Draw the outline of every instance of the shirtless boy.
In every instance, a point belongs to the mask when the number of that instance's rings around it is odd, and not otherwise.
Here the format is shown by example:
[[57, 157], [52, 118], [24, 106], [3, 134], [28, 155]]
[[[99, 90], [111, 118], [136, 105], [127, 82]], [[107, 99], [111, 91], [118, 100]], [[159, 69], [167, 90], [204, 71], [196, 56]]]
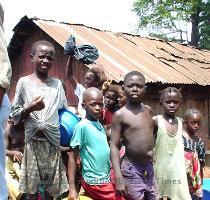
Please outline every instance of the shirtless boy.
[[[156, 181], [155, 181], [153, 168], [152, 164], [153, 148], [154, 141], [153, 132], [153, 122], [151, 114], [151, 108], [142, 104], [142, 98], [145, 92], [145, 80], [144, 75], [137, 71], [132, 71], [125, 76], [123, 85], [125, 94], [127, 97], [127, 101], [126, 105], [119, 110], [114, 114], [112, 123], [111, 144], [111, 158], [113, 166], [115, 173], [115, 179], [116, 189], [119, 194], [124, 195], [127, 199], [132, 200], [148, 199], [150, 200], [157, 199], [157, 193], [155, 185]], [[125, 147], [126, 151], [120, 166], [119, 149], [121, 146], [121, 140]]]

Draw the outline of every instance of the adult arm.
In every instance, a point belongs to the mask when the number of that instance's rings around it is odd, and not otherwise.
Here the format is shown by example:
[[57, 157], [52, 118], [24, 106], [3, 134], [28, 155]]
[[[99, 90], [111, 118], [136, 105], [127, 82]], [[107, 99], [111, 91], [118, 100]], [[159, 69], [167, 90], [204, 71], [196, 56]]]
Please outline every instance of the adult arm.
[[69, 159], [68, 157], [68, 173], [67, 171], [68, 176], [69, 188], [69, 192], [68, 199], [71, 200], [77, 200], [79, 198], [78, 195], [76, 188], [75, 179], [76, 170], [77, 164], [77, 160], [79, 148], [77, 146], [74, 150], [73, 148], [70, 152], [68, 152]]
[[121, 116], [122, 114], [120, 110], [113, 115], [112, 121], [111, 138], [111, 146], [110, 144], [111, 150], [111, 159], [115, 174], [115, 178], [116, 190], [120, 195], [126, 195], [126, 189], [121, 171], [120, 166], [120, 157], [119, 152], [121, 145], [121, 133], [122, 129]]
[[1, 87], [0, 85], [0, 109], [1, 107], [4, 94], [6, 91], [6, 89]]
[[77, 83], [76, 79], [74, 75], [73, 69], [73, 65], [75, 61], [74, 57], [69, 55], [66, 66], [66, 74], [67, 78], [71, 83], [75, 91], [77, 84]]
[[[4, 140], [5, 148], [7, 151], [9, 144], [9, 140], [10, 128], [8, 127], [6, 127], [4, 133]], [[7, 152], [6, 153], [7, 155]]]
[[1, 106], [4, 94], [9, 87], [12, 73], [11, 65], [9, 59], [7, 49], [6, 42], [4, 34], [2, 27], [1, 25], [0, 28], [0, 108]]

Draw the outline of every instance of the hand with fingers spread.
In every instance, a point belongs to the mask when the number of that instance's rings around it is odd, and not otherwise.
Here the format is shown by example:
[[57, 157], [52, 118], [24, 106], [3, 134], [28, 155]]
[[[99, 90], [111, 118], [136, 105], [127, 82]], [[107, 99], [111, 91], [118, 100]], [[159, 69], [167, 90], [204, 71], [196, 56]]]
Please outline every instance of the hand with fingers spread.
[[18, 151], [12, 151], [13, 157], [13, 161], [18, 161], [16, 162], [21, 163], [23, 156], [22, 152]]

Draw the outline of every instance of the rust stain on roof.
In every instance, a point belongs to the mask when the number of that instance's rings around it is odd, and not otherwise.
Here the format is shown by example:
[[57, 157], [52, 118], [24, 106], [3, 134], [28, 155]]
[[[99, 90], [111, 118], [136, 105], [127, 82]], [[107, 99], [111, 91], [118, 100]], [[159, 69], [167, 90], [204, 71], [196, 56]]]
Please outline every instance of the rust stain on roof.
[[210, 51], [197, 49], [193, 47], [172, 42], [167, 42], [159, 39], [151, 38], [147, 38], [136, 35], [121, 33], [115, 33], [108, 31], [104, 31], [82, 25], [63, 23], [59, 23], [52, 21], [47, 21], [38, 19], [34, 19], [33, 22], [62, 46], [64, 46], [66, 40], [71, 34], [75, 36], [77, 44], [90, 44], [96, 46], [99, 51], [99, 57], [95, 64], [89, 66], [89, 67], [98, 66], [103, 68], [111, 80], [112, 79], [118, 81], [122, 80], [126, 73], [133, 70], [141, 71], [145, 76], [147, 82], [153, 82], [191, 84], [209, 85], [210, 81]]

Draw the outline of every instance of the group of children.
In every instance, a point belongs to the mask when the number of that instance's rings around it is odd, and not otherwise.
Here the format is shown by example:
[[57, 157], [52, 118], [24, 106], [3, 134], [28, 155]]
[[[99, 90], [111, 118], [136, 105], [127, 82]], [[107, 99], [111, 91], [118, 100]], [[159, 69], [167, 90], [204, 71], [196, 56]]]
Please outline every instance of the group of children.
[[[65, 93], [60, 80], [49, 77], [48, 72], [53, 65], [55, 58], [55, 49], [52, 44], [46, 41], [39, 41], [33, 44], [31, 54], [31, 61], [35, 69], [33, 74], [20, 78], [17, 85], [11, 116], [15, 124], [24, 123], [25, 137], [24, 151], [13, 155], [14, 158], [21, 161], [20, 186], [20, 193], [26, 193], [29, 199], [51, 199], [59, 197], [63, 193], [69, 191], [68, 200], [75, 200], [79, 198], [79, 192], [75, 182], [80, 181], [85, 195], [93, 200], [141, 200], [166, 199], [177, 200], [202, 199], [202, 169], [205, 164], [205, 146], [198, 134], [202, 115], [197, 109], [190, 109], [185, 112], [183, 120], [175, 115], [182, 102], [182, 96], [179, 90], [173, 87], [168, 87], [162, 91], [160, 101], [163, 111], [162, 115], [153, 116], [151, 107], [144, 105], [142, 101], [145, 91], [145, 79], [143, 74], [137, 71], [133, 71], [126, 74], [122, 86], [111, 85], [104, 91], [102, 86], [106, 78], [103, 70], [96, 68], [89, 69], [85, 77], [85, 88], [75, 80], [73, 69], [73, 58], [69, 58], [67, 64], [67, 76], [72, 84], [79, 99], [78, 109], [82, 119], [76, 126], [69, 145], [67, 177], [61, 155], [58, 115], [58, 109], [68, 107]], [[80, 157], [81, 167], [81, 176], [79, 181], [76, 176], [78, 157]]]

